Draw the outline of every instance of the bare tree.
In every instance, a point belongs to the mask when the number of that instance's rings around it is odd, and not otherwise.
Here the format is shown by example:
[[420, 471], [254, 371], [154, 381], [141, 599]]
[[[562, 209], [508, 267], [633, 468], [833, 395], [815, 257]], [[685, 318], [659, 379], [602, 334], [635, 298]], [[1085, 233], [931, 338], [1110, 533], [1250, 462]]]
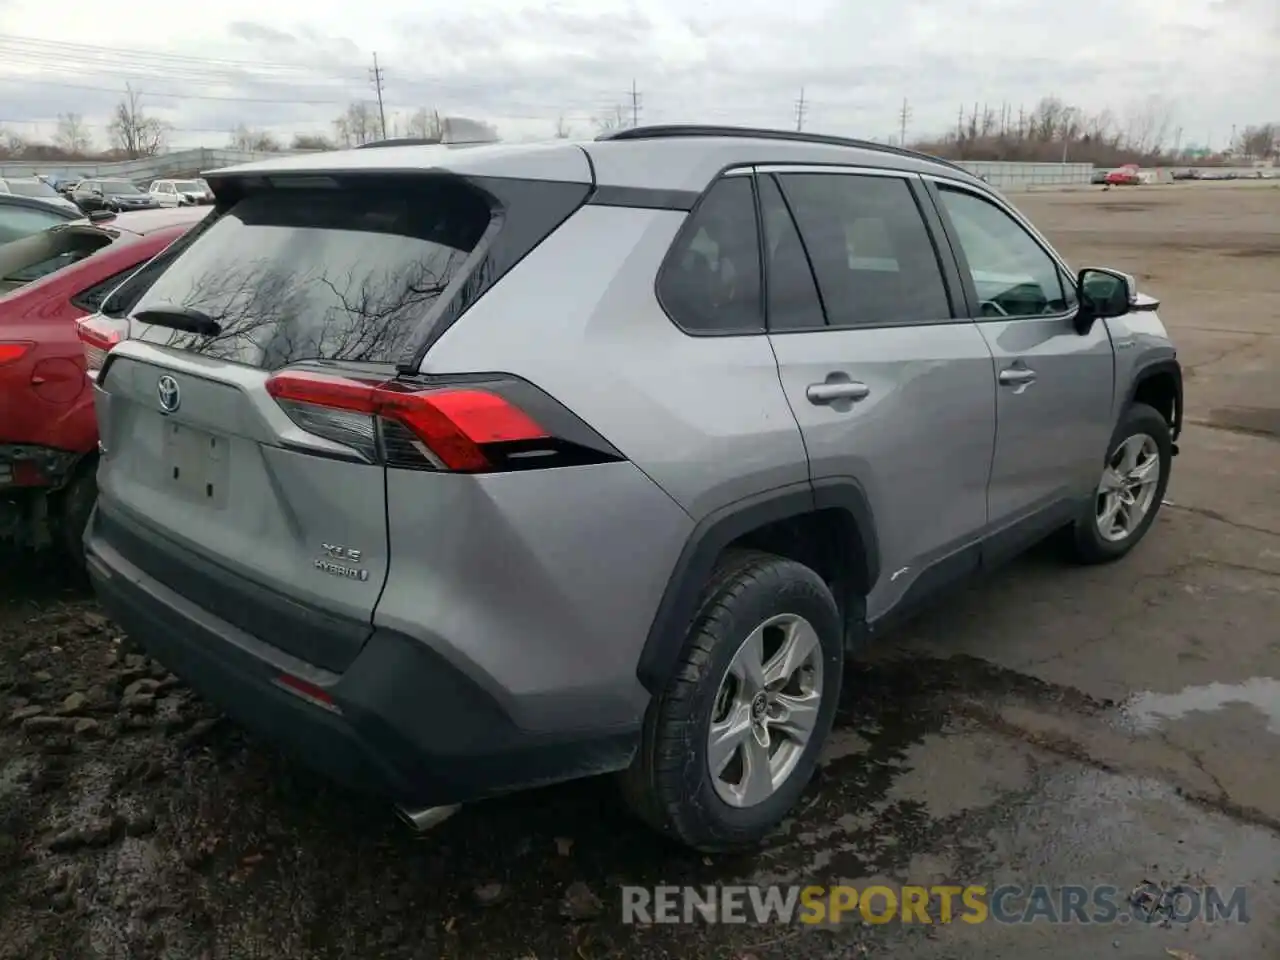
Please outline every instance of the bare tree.
[[572, 129], [562, 114], [556, 121], [554, 132], [555, 139], [569, 139], [572, 135]]
[[82, 115], [78, 113], [67, 113], [59, 115], [54, 141], [55, 146], [66, 153], [73, 156], [79, 156], [89, 153], [92, 149], [92, 137], [88, 127], [85, 123]]
[[26, 152], [27, 146], [26, 140], [18, 134], [8, 131], [0, 130], [0, 156], [11, 157], [20, 157]]
[[405, 133], [407, 137], [418, 139], [438, 139], [442, 134], [443, 126], [438, 111], [420, 108], [411, 115], [406, 124]]
[[269, 132], [252, 129], [241, 123], [232, 133], [228, 145], [230, 149], [243, 151], [258, 152], [277, 152], [281, 149], [279, 142]]
[[171, 126], [160, 119], [147, 115], [143, 110], [140, 93], [127, 84], [125, 95], [114, 108], [108, 129], [112, 145], [131, 159], [155, 155], [164, 149]]
[[1269, 123], [1260, 125], [1246, 127], [1240, 137], [1240, 145], [1245, 156], [1251, 159], [1270, 159], [1280, 154], [1280, 124]]
[[380, 127], [377, 107], [363, 100], [351, 103], [341, 116], [336, 119], [333, 123], [338, 143], [345, 147], [352, 147], [378, 140]]
[[599, 133], [603, 134], [627, 128], [631, 125], [627, 112], [623, 108], [621, 104], [617, 104], [607, 112], [592, 119]]
[[305, 151], [320, 151], [333, 150], [335, 146], [334, 142], [323, 136], [311, 134], [296, 134], [292, 140], [291, 149]]

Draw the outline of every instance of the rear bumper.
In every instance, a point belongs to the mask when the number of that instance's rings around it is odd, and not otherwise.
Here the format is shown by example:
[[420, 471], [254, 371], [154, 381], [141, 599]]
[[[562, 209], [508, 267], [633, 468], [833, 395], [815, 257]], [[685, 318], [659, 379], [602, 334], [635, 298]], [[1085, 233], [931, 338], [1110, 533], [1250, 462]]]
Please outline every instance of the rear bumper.
[[[135, 641], [232, 718], [330, 778], [363, 792], [383, 795], [400, 806], [416, 807], [466, 802], [516, 790], [622, 769], [629, 763], [639, 740], [639, 729], [611, 730], [594, 735], [533, 735], [514, 725], [491, 696], [424, 644], [393, 631], [376, 630], [350, 666], [340, 675], [318, 669], [239, 629], [180, 596], [129, 562], [102, 536], [96, 513], [86, 532], [87, 568], [102, 607]], [[337, 708], [333, 711], [276, 685], [283, 673], [327, 690]]]

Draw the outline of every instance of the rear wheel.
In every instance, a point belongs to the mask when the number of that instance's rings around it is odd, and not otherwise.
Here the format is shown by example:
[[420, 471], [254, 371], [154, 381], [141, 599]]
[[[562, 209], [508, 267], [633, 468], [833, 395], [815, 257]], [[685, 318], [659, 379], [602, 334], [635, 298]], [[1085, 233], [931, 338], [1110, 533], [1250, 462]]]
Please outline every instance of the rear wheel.
[[633, 809], [654, 828], [696, 849], [718, 851], [755, 845], [777, 826], [797, 801], [811, 777], [837, 708], [843, 665], [842, 631], [837, 607], [829, 588], [814, 571], [796, 562], [756, 551], [727, 554], [711, 579], [687, 637], [681, 663], [665, 689], [653, 700], [646, 716], [641, 747], [631, 768], [623, 774], [623, 791]]

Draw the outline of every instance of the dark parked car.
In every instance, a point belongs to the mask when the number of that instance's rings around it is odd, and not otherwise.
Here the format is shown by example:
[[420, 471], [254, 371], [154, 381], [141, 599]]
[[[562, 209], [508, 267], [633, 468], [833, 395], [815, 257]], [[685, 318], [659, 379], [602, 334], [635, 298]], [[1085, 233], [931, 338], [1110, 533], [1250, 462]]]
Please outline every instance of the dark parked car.
[[37, 177], [0, 179], [0, 193], [33, 198], [42, 200], [55, 206], [62, 206], [78, 216], [80, 212], [74, 204], [58, 193], [56, 189], [43, 180]]
[[118, 179], [88, 179], [81, 182], [72, 193], [71, 198], [81, 210], [87, 213], [99, 210], [106, 210], [116, 212], [154, 208], [158, 205], [154, 198], [129, 181]]
[[30, 198], [7, 193], [0, 195], [0, 245], [44, 230], [56, 225], [81, 217], [79, 211], [50, 203], [38, 198]]

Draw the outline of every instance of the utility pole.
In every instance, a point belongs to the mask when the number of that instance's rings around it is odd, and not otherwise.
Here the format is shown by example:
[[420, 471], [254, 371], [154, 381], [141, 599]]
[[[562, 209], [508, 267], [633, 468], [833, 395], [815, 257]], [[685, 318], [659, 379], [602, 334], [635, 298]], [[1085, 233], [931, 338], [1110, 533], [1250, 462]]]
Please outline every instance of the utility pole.
[[805, 98], [805, 90], [802, 85], [799, 92], [799, 96], [795, 103], [796, 131], [802, 131], [804, 120], [808, 110], [808, 105]]
[[383, 100], [384, 78], [384, 71], [379, 67], [376, 52], [373, 55], [373, 66], [370, 72], [370, 80], [376, 92], [378, 104], [382, 139], [387, 139], [387, 131], [385, 111]]
[[900, 135], [899, 146], [906, 147], [906, 133], [908, 122], [911, 117], [911, 109], [908, 101], [905, 97], [899, 114], [900, 126]]
[[630, 94], [631, 103], [632, 123], [633, 128], [638, 126], [638, 121], [641, 104], [641, 95], [638, 90], [636, 82], [633, 78]]
[[959, 107], [957, 126], [957, 140], [964, 140], [964, 106], [963, 104]]

